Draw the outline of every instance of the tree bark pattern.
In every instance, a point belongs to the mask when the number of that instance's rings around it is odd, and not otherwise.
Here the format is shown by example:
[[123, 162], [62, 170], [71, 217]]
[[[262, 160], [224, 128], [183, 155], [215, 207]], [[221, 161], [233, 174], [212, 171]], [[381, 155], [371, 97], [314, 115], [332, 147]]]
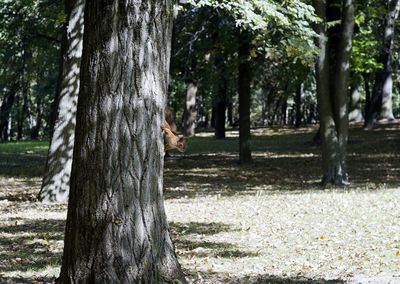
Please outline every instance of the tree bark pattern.
[[170, 283], [176, 279], [185, 282], [169, 235], [163, 203], [163, 144], [161, 128], [163, 122], [168, 80], [173, 11], [172, 1], [144, 0], [106, 1], [86, 0], [85, 27], [80, 94], [77, 113], [77, 125], [72, 169], [70, 198], [68, 210], [63, 261], [59, 283]]
[[74, 140], [75, 136], [76, 115], [80, 81], [80, 65], [81, 61], [84, 23], [84, 14], [85, 0], [75, 0], [73, 1], [67, 1], [65, 8], [68, 15], [68, 24], [65, 28], [63, 38], [61, 51], [65, 52], [62, 57], [62, 64], [61, 83], [57, 97], [58, 105], [57, 118], [55, 122], [53, 134], [50, 143], [45, 172], [42, 183], [41, 190], [38, 195], [38, 199], [44, 202], [62, 202], [68, 199], [70, 183], [70, 178], [73, 155]]

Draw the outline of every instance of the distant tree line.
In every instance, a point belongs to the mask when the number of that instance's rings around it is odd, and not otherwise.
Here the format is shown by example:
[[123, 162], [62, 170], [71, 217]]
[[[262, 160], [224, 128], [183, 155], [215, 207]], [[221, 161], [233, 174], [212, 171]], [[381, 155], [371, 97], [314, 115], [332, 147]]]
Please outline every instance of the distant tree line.
[[[200, 0], [196, 1], [180, 1], [174, 19], [169, 86], [167, 103], [175, 113], [177, 125], [185, 136], [191, 136], [202, 129], [214, 129], [215, 139], [224, 139], [226, 128], [238, 128], [240, 133], [239, 153], [241, 162], [251, 162], [250, 128], [277, 125], [299, 126], [320, 123], [320, 133], [325, 142], [322, 148], [345, 156], [348, 121], [363, 122], [366, 129], [373, 128], [379, 120], [391, 120], [400, 114], [397, 38], [395, 30], [400, 7], [400, 1], [366, 1], [362, 3], [336, 0], [307, 2], [298, 0], [280, 2], [255, 0], [247, 2]], [[75, 126], [75, 111], [79, 82], [79, 56], [74, 60], [82, 40], [66, 20], [78, 15], [71, 10], [69, 2], [42, 0], [2, 1], [0, 8], [1, 49], [0, 54], [0, 142], [31, 139], [50, 139], [54, 153], [49, 155], [48, 164], [66, 156], [71, 161]], [[325, 140], [329, 137], [337, 137], [337, 142]], [[334, 130], [335, 135], [327, 133], [328, 129]], [[45, 179], [51, 181], [55, 172]], [[343, 65], [349, 66], [347, 70], [342, 70]]]

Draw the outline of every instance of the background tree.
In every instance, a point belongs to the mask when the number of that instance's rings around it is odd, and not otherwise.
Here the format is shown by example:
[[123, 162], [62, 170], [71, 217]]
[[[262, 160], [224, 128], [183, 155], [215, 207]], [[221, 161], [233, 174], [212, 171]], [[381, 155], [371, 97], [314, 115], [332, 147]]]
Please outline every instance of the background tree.
[[239, 163], [249, 163], [252, 159], [251, 155], [250, 142], [250, 102], [251, 80], [252, 77], [251, 72], [250, 58], [251, 60], [250, 51], [250, 39], [249, 34], [244, 31], [238, 31], [238, 42], [239, 40], [238, 57], [239, 62], [238, 65], [238, 84], [239, 106]]
[[82, 52], [84, 9], [84, 0], [65, 1], [65, 11], [68, 16], [65, 24], [61, 50], [60, 62], [59, 85], [56, 91], [56, 97], [57, 111], [53, 134], [50, 143], [45, 172], [41, 188], [38, 199], [47, 202], [64, 201], [68, 198], [74, 141], [75, 131], [76, 111], [79, 89], [80, 64]]
[[172, 1], [113, 1], [105, 5], [100, 1], [86, 1], [85, 14], [85, 29], [80, 93], [77, 114], [77, 128], [74, 150], [63, 260], [59, 282], [134, 283], [170, 283], [175, 280], [185, 281], [176, 258], [168, 230], [163, 202], [163, 146], [161, 126], [164, 119], [165, 95], [167, 91], [173, 10]]
[[0, 126], [1, 140], [6, 141], [10, 139], [36, 139], [47, 135], [49, 131], [48, 115], [54, 95], [53, 91], [56, 85], [58, 64], [56, 60], [60, 42], [60, 26], [64, 19], [62, 7], [62, 1], [38, 0], [33, 1], [23, 0], [15, 1], [1, 1], [0, 6], [0, 56], [0, 99], [2, 106], [2, 110], [0, 114]]
[[[317, 15], [321, 20], [316, 26], [316, 30], [319, 35], [319, 42], [320, 52], [316, 70], [317, 94], [320, 118], [320, 129], [322, 140], [322, 148], [323, 170], [324, 174], [322, 180], [323, 184], [329, 183], [341, 185], [347, 183], [346, 155], [346, 151], [348, 136], [348, 122], [347, 99], [349, 69], [353, 30], [354, 26], [354, 8], [352, 0], [347, 0], [339, 1], [333, 0], [326, 2], [322, 0], [315, 0], [314, 3]], [[336, 22], [336, 24], [328, 29], [328, 22]]]
[[375, 73], [375, 81], [371, 101], [367, 110], [365, 125], [366, 128], [372, 128], [375, 121], [380, 118], [392, 120], [394, 119], [392, 105], [392, 90], [393, 86], [392, 71], [392, 63], [394, 39], [395, 25], [400, 9], [400, 1], [396, 0], [384, 1], [387, 2], [387, 13], [381, 26], [380, 33], [382, 36], [378, 62], [382, 64], [382, 68]]

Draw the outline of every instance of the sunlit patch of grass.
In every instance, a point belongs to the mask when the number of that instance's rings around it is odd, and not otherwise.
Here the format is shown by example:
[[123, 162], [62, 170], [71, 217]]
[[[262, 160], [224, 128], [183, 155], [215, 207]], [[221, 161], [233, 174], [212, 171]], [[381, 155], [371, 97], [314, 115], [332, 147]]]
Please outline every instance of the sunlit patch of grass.
[[22, 142], [17, 142], [1, 143], [0, 146], [0, 154], [18, 154], [39, 155], [46, 155], [48, 150], [49, 142], [47, 141], [24, 141]]

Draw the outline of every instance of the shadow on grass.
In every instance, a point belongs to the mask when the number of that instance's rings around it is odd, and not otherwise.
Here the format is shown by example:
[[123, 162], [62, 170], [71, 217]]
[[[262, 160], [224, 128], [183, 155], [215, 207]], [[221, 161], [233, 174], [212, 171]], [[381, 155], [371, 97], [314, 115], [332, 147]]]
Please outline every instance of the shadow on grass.
[[46, 159], [44, 155], [17, 154], [8, 154], [0, 153], [0, 176], [11, 177], [39, 177], [43, 176]]
[[[63, 240], [65, 220], [38, 220], [24, 219], [20, 225], [21, 219], [12, 219], [8, 221], [10, 225], [0, 227], [0, 247], [2, 248], [0, 254], [0, 272], [7, 272], [20, 271], [25, 272], [30, 271], [35, 272], [50, 266], [59, 266], [61, 260], [62, 252], [60, 248], [54, 249], [58, 242]], [[20, 278], [2, 278], [0, 273], [0, 283], [32, 283], [36, 279]], [[55, 279], [46, 278], [39, 281], [43, 282], [51, 282]]]
[[[215, 195], [230, 196], [240, 194], [254, 194], [260, 190], [275, 192], [281, 191], [304, 190], [315, 190], [322, 189], [319, 185], [322, 175], [321, 147], [311, 142], [313, 134], [286, 130], [278, 135], [266, 136], [259, 133], [252, 138], [253, 163], [246, 165], [237, 165], [237, 138], [230, 138], [221, 141], [215, 140], [211, 137], [194, 137], [189, 142], [189, 150], [187, 154], [165, 162], [165, 178], [166, 198], [193, 197], [204, 195]], [[349, 188], [363, 189], [382, 188], [382, 185], [395, 186], [399, 185], [400, 157], [399, 151], [400, 139], [400, 128], [395, 124], [386, 126], [373, 131], [365, 131], [358, 127], [353, 127], [350, 132], [348, 151], [348, 167], [350, 184]], [[206, 151], [208, 146], [210, 147], [207, 154]]]
[[241, 283], [263, 284], [317, 284], [334, 284], [347, 283], [343, 280], [336, 279], [334, 280], [317, 279], [301, 278], [302, 277], [296, 278], [282, 278], [270, 275], [265, 275], [267, 276], [260, 276], [255, 280], [248, 281], [248, 278], [239, 279], [238, 282]]
[[185, 256], [229, 258], [257, 257], [258, 253], [242, 251], [233, 244], [222, 242], [214, 242], [203, 240], [204, 236], [214, 235], [223, 232], [233, 232], [237, 230], [226, 224], [222, 223], [206, 223], [194, 222], [186, 223], [173, 222], [169, 223], [171, 235], [175, 246], [180, 254]]
[[[302, 132], [287, 133], [288, 131], [272, 136], [254, 136], [252, 141], [254, 161], [251, 165], [237, 165], [237, 138], [229, 138], [224, 141], [217, 141], [210, 137], [196, 137], [189, 141], [189, 152], [183, 156], [175, 155], [175, 159], [166, 161], [165, 176], [166, 198], [194, 197], [198, 195], [217, 195], [228, 196], [244, 194], [254, 194], [258, 191], [274, 192], [297, 190], [321, 189], [316, 186], [321, 176], [321, 162], [319, 146], [309, 142], [313, 134]], [[0, 271], [16, 271], [39, 270], [48, 265], [58, 266], [62, 251], [54, 252], [48, 244], [63, 240], [64, 220], [24, 220], [24, 224], [19, 224], [0, 227]], [[351, 187], [365, 187], [366, 183], [395, 185], [399, 184], [400, 157], [398, 152], [400, 143], [400, 128], [389, 130], [381, 129], [371, 132], [366, 132], [356, 128], [351, 130], [350, 141], [348, 149], [349, 156], [348, 163]], [[234, 232], [236, 229], [225, 223], [192, 223], [171, 223], [170, 227], [173, 240], [179, 254], [191, 257], [209, 257], [238, 259], [248, 257], [257, 257], [257, 253], [242, 250], [233, 244], [225, 242], [210, 242], [206, 237], [225, 232]], [[46, 156], [9, 153], [0, 153], [0, 175], [13, 177], [18, 176], [37, 177], [42, 175]], [[299, 278], [281, 278], [269, 275], [261, 275], [253, 279], [244, 277], [227, 283], [344, 283], [336, 280], [331, 281]], [[23, 190], [16, 194], [7, 192], [0, 200], [5, 199], [16, 202], [31, 201]], [[33, 283], [30, 278], [22, 279], [16, 278], [0, 279], [0, 283]]]
[[[330, 280], [322, 279], [315, 279], [300, 277], [291, 277], [293, 278], [285, 277], [280, 277], [273, 275], [265, 275], [249, 276], [245, 276], [240, 278], [228, 279], [222, 275], [218, 273], [208, 273], [202, 276], [203, 280], [198, 282], [203, 283], [204, 279], [207, 283], [211, 283], [215, 281], [215, 279], [219, 279], [218, 283], [237, 284], [336, 284], [347, 283], [346, 281], [339, 279]], [[188, 276], [191, 274], [196, 276], [197, 272], [195, 271], [187, 271]]]

